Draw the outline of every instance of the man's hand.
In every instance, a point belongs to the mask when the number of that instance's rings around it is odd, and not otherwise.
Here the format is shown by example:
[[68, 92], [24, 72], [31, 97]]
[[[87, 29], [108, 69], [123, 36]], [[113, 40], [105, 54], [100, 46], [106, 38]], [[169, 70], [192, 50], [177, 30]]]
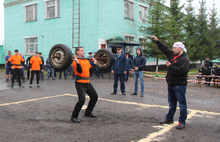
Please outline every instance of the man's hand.
[[135, 67], [135, 70], [138, 71], [140, 69], [137, 67]]
[[73, 61], [77, 61], [76, 62], [78, 65], [79, 63], [78, 59], [74, 56], [72, 56]]
[[165, 64], [168, 68], [171, 64], [168, 60]]
[[16, 69], [13, 67], [11, 67], [11, 69]]
[[127, 74], [127, 71], [124, 71], [124, 74]]
[[24, 66], [20, 66], [21, 70], [23, 67]]
[[32, 69], [28, 69], [31, 71], [32, 71]]
[[43, 72], [43, 70], [40, 71]]
[[97, 64], [97, 60], [93, 57], [92, 58], [92, 62], [93, 60], [94, 64]]
[[26, 65], [29, 66], [29, 64]]
[[155, 36], [151, 36], [151, 39], [154, 39], [156, 41], [160, 40]]
[[112, 70], [112, 73], [114, 73], [114, 70]]

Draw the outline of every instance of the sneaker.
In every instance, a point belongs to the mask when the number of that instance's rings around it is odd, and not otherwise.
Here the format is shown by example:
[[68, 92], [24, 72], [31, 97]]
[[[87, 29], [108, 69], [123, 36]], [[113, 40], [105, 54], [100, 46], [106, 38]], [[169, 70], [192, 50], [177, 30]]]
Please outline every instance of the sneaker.
[[37, 85], [38, 89], [40, 86], [38, 83]]
[[32, 88], [32, 85], [29, 85], [29, 88]]
[[14, 85], [11, 85], [11, 89], [13, 89]]
[[21, 88], [24, 88], [24, 86], [22, 85], [18, 86]]
[[165, 119], [159, 123], [162, 124], [170, 124], [174, 123], [173, 119], [169, 120]]
[[144, 94], [142, 92], [140, 97], [144, 97]]
[[6, 79], [6, 82], [8, 82], [8, 79]]
[[132, 95], [137, 95], [137, 93], [135, 91], [133, 94], [129, 94]]
[[185, 124], [181, 123], [179, 123], [176, 127], [176, 129], [181, 129], [185, 128]]

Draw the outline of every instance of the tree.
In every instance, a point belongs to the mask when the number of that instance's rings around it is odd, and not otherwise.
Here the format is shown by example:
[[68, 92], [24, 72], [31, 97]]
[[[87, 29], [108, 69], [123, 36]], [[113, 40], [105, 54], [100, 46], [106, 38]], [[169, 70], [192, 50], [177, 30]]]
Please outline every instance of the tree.
[[[148, 16], [148, 20], [149, 26], [141, 26], [138, 30], [146, 35], [146, 37], [149, 37], [153, 35], [157, 36], [160, 40], [164, 42], [166, 38], [165, 27], [166, 29], [164, 22], [165, 24], [165, 14], [166, 8], [164, 5], [164, 0], [151, 0], [152, 5], [152, 9], [150, 11], [150, 16]], [[145, 49], [144, 52], [146, 57], [151, 57], [156, 58], [156, 72], [158, 72], [158, 59], [166, 59], [166, 58], [162, 52], [158, 49], [157, 45], [153, 42], [146, 42], [146, 46], [149, 47], [146, 51]]]
[[219, 37], [219, 33], [218, 29], [219, 19], [217, 16], [217, 11], [215, 7], [215, 4], [213, 4], [213, 8], [211, 9], [211, 13], [209, 18], [210, 22], [208, 26], [209, 30], [209, 37], [211, 41], [213, 47], [210, 47], [214, 50], [210, 51], [209, 50], [209, 54], [213, 56], [213, 60], [215, 58], [217, 58], [219, 51], [220, 51], [218, 43]]
[[204, 0], [202, 0], [198, 3], [200, 3], [199, 14], [197, 16], [197, 24], [198, 30], [195, 42], [197, 42], [196, 47], [194, 54], [194, 59], [196, 60], [200, 60], [200, 62], [206, 58], [204, 57], [209, 56], [210, 59], [213, 59], [213, 55], [211, 50], [213, 50], [213, 46], [209, 37], [207, 36], [209, 36], [207, 16], [206, 12], [207, 10], [205, 4], [206, 1]]
[[184, 5], [180, 6], [180, 0], [170, 0], [170, 4], [169, 13], [170, 14], [166, 15], [167, 20], [165, 25], [167, 32], [167, 36], [169, 37], [168, 44], [169, 47], [172, 47], [174, 42], [181, 41], [183, 41], [186, 35], [185, 34], [185, 26], [184, 22], [186, 17], [182, 12]]
[[192, 5], [192, 2], [195, 0], [187, 0], [188, 3], [186, 9], [185, 7], [187, 16], [186, 18], [185, 25], [186, 27], [185, 28], [186, 36], [185, 41], [184, 43], [187, 49], [187, 52], [191, 61], [195, 61], [199, 59], [194, 58], [194, 54], [196, 49], [196, 46], [197, 42], [195, 42], [196, 38], [197, 28], [196, 22], [196, 18], [194, 9]]

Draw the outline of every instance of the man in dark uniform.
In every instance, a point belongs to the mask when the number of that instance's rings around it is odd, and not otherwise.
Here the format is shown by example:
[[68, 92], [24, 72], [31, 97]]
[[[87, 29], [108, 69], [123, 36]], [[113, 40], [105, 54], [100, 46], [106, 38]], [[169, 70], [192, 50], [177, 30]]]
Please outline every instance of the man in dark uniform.
[[26, 62], [27, 68], [27, 78], [25, 79], [29, 79], [30, 73], [30, 60], [33, 56], [33, 54], [31, 54], [31, 56], [27, 58]]
[[120, 77], [120, 81], [121, 85], [120, 84], [121, 93], [124, 95], [126, 95], [124, 80], [125, 82], [125, 75], [127, 72], [126, 70], [127, 68], [126, 55], [122, 54], [122, 49], [121, 47], [117, 47], [117, 52], [118, 53], [114, 54], [115, 59], [115, 63], [112, 67], [112, 73], [114, 73], [114, 80], [113, 93], [110, 94], [113, 95], [117, 94], [118, 80]]
[[[208, 56], [207, 56], [205, 61], [204, 62], [205, 66], [207, 69], [207, 71], [205, 75], [211, 75], [211, 71], [213, 64], [211, 60], [210, 61]], [[206, 86], [210, 86], [210, 82], [212, 78], [210, 77], [205, 77], [206, 82], [209, 82], [207, 83], [208, 85]]]

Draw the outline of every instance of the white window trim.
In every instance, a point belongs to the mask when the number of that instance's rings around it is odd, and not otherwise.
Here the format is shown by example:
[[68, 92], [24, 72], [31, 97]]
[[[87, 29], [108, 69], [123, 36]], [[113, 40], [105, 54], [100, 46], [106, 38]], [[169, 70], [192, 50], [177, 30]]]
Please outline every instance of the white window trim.
[[148, 38], [143, 36], [142, 36], [138, 36], [138, 38]]
[[[48, 18], [47, 15], [47, 8], [49, 7], [46, 6], [46, 2], [50, 1], [54, 1], [52, 0], [43, 0], [45, 3], [45, 19], [54, 19], [52, 18]], [[55, 0], [55, 17], [53, 18], [57, 18], [58, 17], [57, 13], [58, 15], [57, 9], [58, 7], [57, 0]], [[60, 2], [61, 2], [61, 1], [60, 0]]]
[[38, 38], [40, 36], [36, 35], [38, 36], [27, 36], [23, 37], [24, 39], [29, 38]]
[[37, 2], [34, 2], [22, 5], [24, 6], [24, 7], [32, 5], [39, 3], [39, 1], [35, 1]]
[[134, 0], [125, 0], [133, 3], [136, 3], [136, 1]]
[[[130, 20], [135, 20], [135, 5], [136, 1], [132, 0], [123, 0], [126, 1], [133, 3], [133, 18]], [[131, 18], [127, 18], [125, 19], [129, 19]]]
[[147, 7], [148, 9], [149, 6], [145, 4], [138, 2], [138, 5], [145, 7]]
[[129, 36], [136, 37], [136, 35], [128, 34], [124, 33], [123, 35], [125, 36]]

